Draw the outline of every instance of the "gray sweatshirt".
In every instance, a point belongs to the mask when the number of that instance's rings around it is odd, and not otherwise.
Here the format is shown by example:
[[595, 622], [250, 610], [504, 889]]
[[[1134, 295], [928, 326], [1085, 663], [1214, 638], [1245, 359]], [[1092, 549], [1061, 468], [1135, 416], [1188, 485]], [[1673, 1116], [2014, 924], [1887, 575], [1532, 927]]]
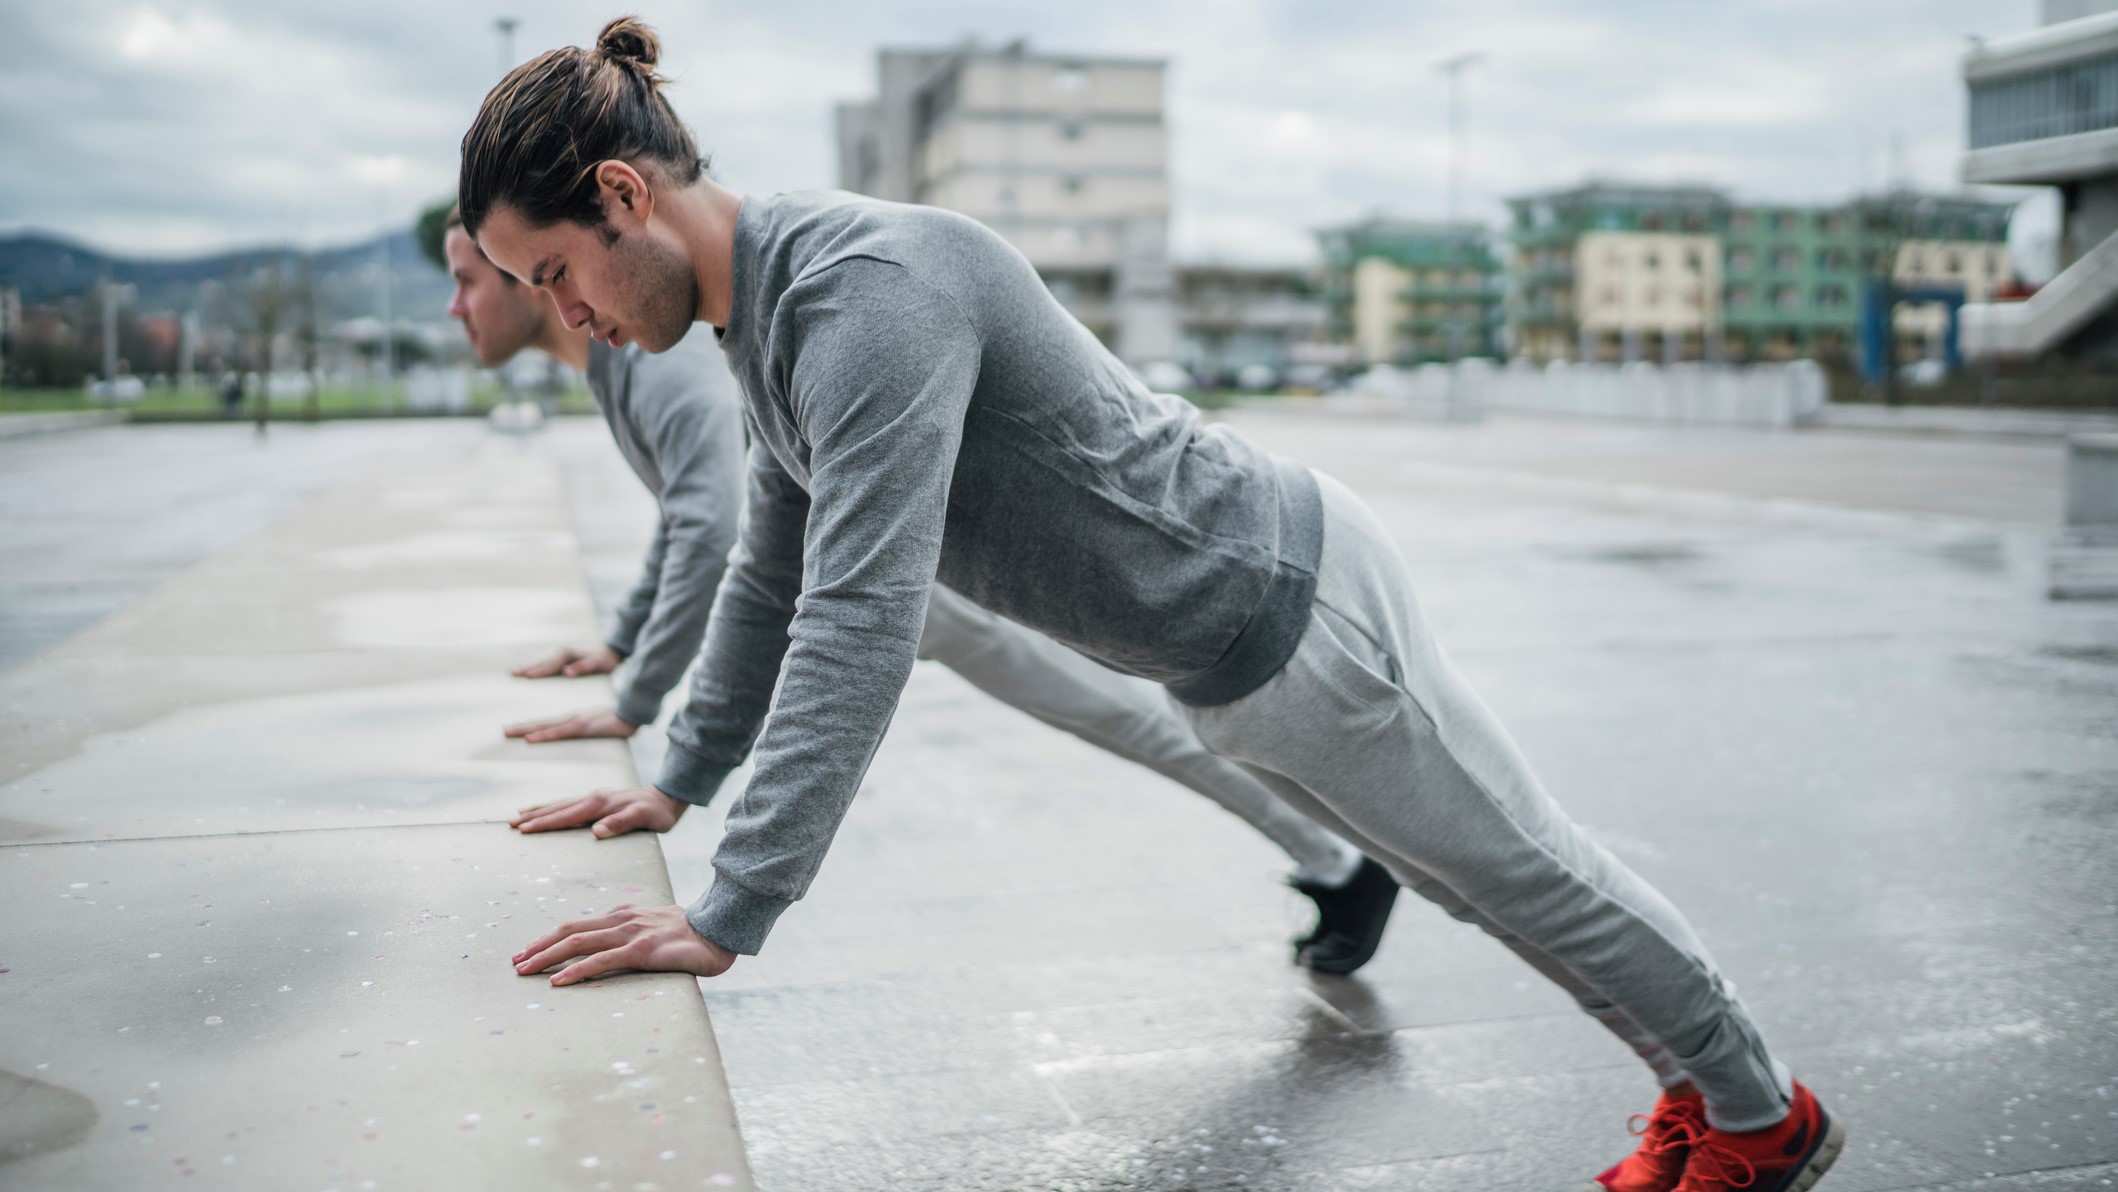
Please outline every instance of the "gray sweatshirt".
[[591, 344], [587, 374], [590, 390], [624, 458], [657, 500], [660, 515], [641, 577], [617, 612], [606, 643], [629, 661], [617, 676], [617, 716], [638, 726], [655, 720], [664, 698], [697, 652], [734, 538], [743, 490], [744, 437], [740, 397], [709, 332], [701, 328], [658, 357], [631, 345], [615, 351], [599, 342]]
[[673, 724], [660, 790], [703, 804], [756, 744], [755, 773], [729, 812], [711, 886], [688, 913], [701, 935], [740, 954], [757, 952], [779, 914], [806, 891], [890, 721], [917, 652], [929, 589], [937, 578], [970, 599], [1123, 672], [1165, 683], [1177, 698], [1202, 706], [1237, 700], [1269, 679], [1293, 651], [1307, 622], [1322, 537], [1321, 504], [1312, 474], [1202, 420], [1184, 400], [1151, 394], [1052, 297], [1028, 262], [995, 233], [959, 214], [826, 192], [745, 199], [734, 231], [733, 306], [721, 346], [742, 390], [753, 439], [740, 538], [715, 603], [690, 701]]

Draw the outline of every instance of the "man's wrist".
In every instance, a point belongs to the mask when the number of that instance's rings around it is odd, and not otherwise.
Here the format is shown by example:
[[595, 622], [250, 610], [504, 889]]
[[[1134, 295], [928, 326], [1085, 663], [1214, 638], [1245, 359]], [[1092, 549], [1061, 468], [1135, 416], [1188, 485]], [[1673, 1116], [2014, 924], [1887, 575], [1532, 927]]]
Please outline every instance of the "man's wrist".
[[660, 776], [652, 786], [659, 792], [687, 803], [702, 806], [710, 802], [720, 786], [736, 766], [711, 761], [693, 752], [672, 737], [664, 761]]

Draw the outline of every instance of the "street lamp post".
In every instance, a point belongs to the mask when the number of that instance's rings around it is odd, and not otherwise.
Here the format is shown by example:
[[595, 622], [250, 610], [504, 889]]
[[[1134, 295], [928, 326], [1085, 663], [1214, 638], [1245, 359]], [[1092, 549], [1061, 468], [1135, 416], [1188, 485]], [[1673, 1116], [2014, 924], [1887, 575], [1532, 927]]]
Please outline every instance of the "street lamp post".
[[1464, 70], [1484, 60], [1483, 51], [1467, 51], [1437, 63], [1435, 69], [1448, 77], [1448, 147], [1446, 215], [1444, 223], [1444, 261], [1450, 280], [1445, 290], [1448, 316], [1445, 326], [1449, 364], [1447, 395], [1447, 416], [1450, 421], [1469, 420], [1469, 415], [1461, 409], [1459, 379], [1463, 331], [1454, 292], [1459, 274], [1457, 268], [1458, 219], [1461, 164], [1460, 142], [1463, 135], [1464, 114], [1461, 93], [1461, 77]]
[[515, 64], [513, 49], [513, 34], [519, 24], [518, 19], [511, 17], [499, 17], [494, 20], [494, 27], [498, 35], [500, 60], [499, 67], [500, 76], [504, 78]]

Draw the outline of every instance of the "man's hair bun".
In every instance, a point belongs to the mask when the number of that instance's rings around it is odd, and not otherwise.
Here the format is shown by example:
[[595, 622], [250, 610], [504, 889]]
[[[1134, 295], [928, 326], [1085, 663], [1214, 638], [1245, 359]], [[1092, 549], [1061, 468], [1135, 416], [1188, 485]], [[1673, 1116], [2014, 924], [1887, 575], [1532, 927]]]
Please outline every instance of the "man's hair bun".
[[637, 65], [642, 68], [653, 68], [659, 57], [659, 41], [653, 30], [632, 15], [611, 20], [602, 30], [596, 43], [598, 51], [608, 58]]

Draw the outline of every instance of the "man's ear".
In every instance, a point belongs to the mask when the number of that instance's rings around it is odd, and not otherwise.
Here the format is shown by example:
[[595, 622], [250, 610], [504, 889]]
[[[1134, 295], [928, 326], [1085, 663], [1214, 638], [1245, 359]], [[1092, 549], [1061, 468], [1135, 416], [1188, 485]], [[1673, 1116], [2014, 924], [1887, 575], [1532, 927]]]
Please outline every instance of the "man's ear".
[[595, 174], [607, 219], [626, 225], [643, 225], [651, 215], [654, 201], [653, 191], [645, 177], [629, 163], [613, 159], [604, 161], [597, 166]]

